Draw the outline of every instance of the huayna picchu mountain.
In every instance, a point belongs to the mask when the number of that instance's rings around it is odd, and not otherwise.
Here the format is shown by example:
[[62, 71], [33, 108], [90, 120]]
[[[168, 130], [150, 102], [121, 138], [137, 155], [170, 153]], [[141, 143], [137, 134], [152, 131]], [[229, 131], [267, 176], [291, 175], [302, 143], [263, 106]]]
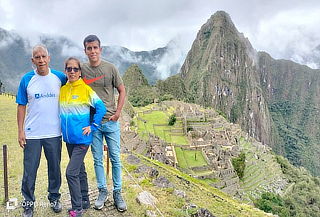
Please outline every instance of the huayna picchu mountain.
[[180, 76], [184, 83], [185, 87], [188, 92], [187, 99], [192, 102], [206, 106], [211, 106], [221, 111], [233, 122], [239, 123], [249, 134], [265, 144], [273, 144], [272, 135], [272, 120], [269, 113], [268, 106], [264, 98], [263, 93], [259, 84], [260, 80], [256, 66], [257, 62], [255, 58], [256, 52], [252, 47], [247, 39], [237, 31], [228, 14], [221, 11], [214, 14], [201, 28], [193, 44], [181, 69]]
[[[319, 126], [320, 118], [318, 114], [319, 110], [319, 71], [290, 61], [274, 59], [264, 52], [257, 52], [251, 45], [248, 39], [236, 29], [229, 15], [222, 11], [218, 11], [202, 26], [196, 37], [179, 74], [158, 83], [160, 87], [159, 92], [172, 94], [178, 99], [182, 99], [208, 107], [213, 107], [218, 110], [229, 120], [240, 125], [248, 134], [264, 144], [270, 146], [278, 153], [288, 158], [294, 165], [307, 167], [315, 176], [320, 174], [319, 150], [320, 136]], [[170, 84], [180, 84], [179, 90], [184, 90], [186, 94], [180, 94], [184, 91], [174, 91]]]

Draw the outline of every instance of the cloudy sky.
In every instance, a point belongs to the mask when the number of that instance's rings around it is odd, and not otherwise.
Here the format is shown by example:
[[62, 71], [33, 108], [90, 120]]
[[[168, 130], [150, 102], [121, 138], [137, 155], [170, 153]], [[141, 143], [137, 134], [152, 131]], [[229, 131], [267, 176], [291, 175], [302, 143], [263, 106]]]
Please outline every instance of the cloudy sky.
[[302, 62], [304, 57], [312, 54], [315, 47], [320, 44], [320, 1], [316, 0], [218, 0], [109, 0], [44, 0], [40, 1], [30, 0], [0, 0], [0, 27], [7, 30], [11, 30], [28, 37], [32, 40], [40, 33], [65, 36], [81, 45], [83, 38], [87, 35], [92, 33], [100, 36], [104, 45], [118, 45], [126, 47], [132, 50], [149, 50], [165, 46], [170, 40], [175, 39], [179, 41], [185, 50], [189, 50], [198, 30], [216, 10], [224, 10], [229, 14], [239, 31], [244, 33], [250, 40], [254, 48], [268, 52], [275, 58], [288, 58]]

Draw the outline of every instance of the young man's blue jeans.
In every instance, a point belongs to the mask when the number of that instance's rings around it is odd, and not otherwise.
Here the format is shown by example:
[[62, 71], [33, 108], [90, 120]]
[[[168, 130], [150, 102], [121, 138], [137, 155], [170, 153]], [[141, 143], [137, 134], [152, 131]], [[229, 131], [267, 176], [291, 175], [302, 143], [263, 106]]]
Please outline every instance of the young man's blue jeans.
[[95, 171], [98, 189], [107, 189], [105, 172], [103, 164], [104, 159], [103, 156], [103, 138], [105, 138], [108, 148], [110, 158], [112, 166], [112, 175], [114, 190], [121, 190], [122, 186], [121, 173], [120, 150], [120, 131], [119, 122], [109, 121], [104, 123], [99, 127], [97, 131], [93, 132], [93, 141], [91, 146], [91, 150], [93, 155]]

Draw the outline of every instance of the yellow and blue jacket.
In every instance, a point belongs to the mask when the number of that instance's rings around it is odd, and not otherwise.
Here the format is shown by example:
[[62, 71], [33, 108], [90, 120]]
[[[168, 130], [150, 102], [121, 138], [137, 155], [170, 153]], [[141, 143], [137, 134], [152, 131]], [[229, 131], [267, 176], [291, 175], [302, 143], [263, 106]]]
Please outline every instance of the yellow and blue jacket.
[[[83, 144], [88, 145], [92, 143], [92, 134], [100, 125], [103, 117], [107, 110], [103, 102], [91, 88], [80, 78], [80, 79], [72, 83], [68, 82], [63, 86], [61, 87], [60, 94], [60, 111], [61, 127], [62, 131], [63, 139], [66, 143], [73, 144]], [[91, 133], [88, 135], [82, 135], [83, 128], [91, 125]], [[90, 107], [94, 107], [96, 112], [93, 116], [93, 120], [90, 124]]]

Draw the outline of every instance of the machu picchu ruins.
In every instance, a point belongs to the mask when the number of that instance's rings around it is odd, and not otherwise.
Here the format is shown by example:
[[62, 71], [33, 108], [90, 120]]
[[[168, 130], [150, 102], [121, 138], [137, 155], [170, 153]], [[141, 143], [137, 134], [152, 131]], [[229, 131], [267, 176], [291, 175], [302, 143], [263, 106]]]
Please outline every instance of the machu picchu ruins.
[[[195, 104], [190, 104], [178, 101], [166, 101], [150, 105], [137, 111], [135, 117], [131, 120], [131, 124], [127, 121], [123, 130], [123, 137], [126, 141], [126, 144], [131, 144], [130, 150], [144, 155], [150, 158], [172, 166], [186, 173], [193, 177], [206, 181], [211, 185], [229, 194], [242, 199], [247, 199], [256, 197], [265, 190], [275, 192], [281, 194], [287, 183], [283, 176], [280, 168], [275, 161], [274, 157], [271, 153], [271, 148], [260, 143], [241, 130], [239, 125], [228, 122], [225, 118], [212, 109], [207, 109]], [[244, 176], [240, 179], [236, 172], [232, 163], [232, 159], [238, 157], [242, 152], [246, 154]], [[176, 118], [175, 124], [170, 128], [166, 122], [159, 123], [159, 120], [152, 122], [151, 117], [156, 113], [164, 115], [175, 114]], [[181, 156], [185, 156], [184, 160]]]

